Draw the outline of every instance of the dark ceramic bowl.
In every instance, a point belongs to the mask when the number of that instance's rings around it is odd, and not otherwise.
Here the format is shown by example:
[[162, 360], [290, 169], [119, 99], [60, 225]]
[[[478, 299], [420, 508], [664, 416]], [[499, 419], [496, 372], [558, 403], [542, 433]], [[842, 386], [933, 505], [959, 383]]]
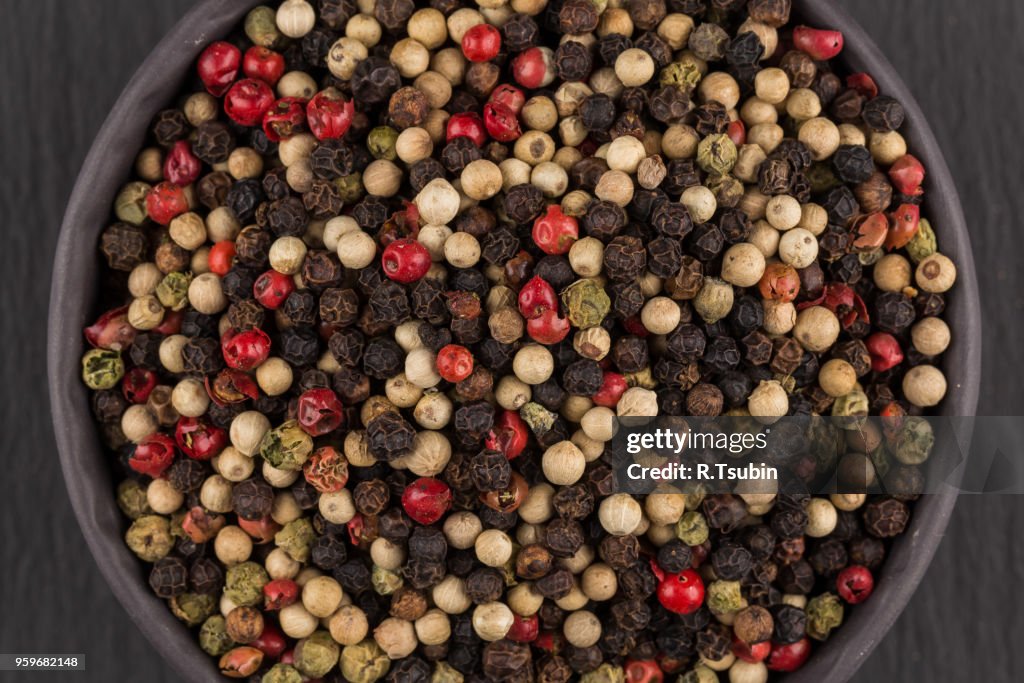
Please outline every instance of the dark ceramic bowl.
[[[227, 34], [258, 0], [206, 0], [199, 2], [156, 47], [125, 88], [92, 146], [67, 207], [56, 256], [50, 306], [48, 354], [49, 386], [56, 436], [69, 495], [93, 556], [120, 601], [157, 650], [189, 681], [222, 681], [211, 658], [200, 650], [194, 637], [149, 590], [139, 563], [123, 542], [124, 521], [115, 501], [109, 458], [100, 443], [90, 410], [87, 390], [80, 380], [80, 360], [84, 346], [82, 330], [94, 316], [99, 266], [97, 238], [109, 219], [111, 200], [128, 177], [152, 116], [174, 97], [198, 54], [209, 41]], [[942, 250], [956, 262], [960, 275], [949, 301], [946, 316], [954, 333], [944, 364], [950, 390], [940, 410], [944, 416], [973, 416], [979, 392], [981, 338], [978, 290], [967, 229], [952, 178], [925, 117], [896, 72], [860, 26], [831, 0], [795, 0], [795, 17], [810, 25], [841, 29], [847, 41], [841, 58], [852, 70], [870, 72], [884, 93], [900, 98], [908, 110], [904, 131], [911, 149], [928, 168], [926, 210], [936, 230]], [[785, 679], [791, 683], [846, 682], [883, 637], [907, 603], [926, 570], [946, 528], [957, 494], [953, 487], [918, 501], [909, 531], [896, 543], [884, 566], [873, 598], [857, 609], [827, 643], [817, 649], [803, 670]]]

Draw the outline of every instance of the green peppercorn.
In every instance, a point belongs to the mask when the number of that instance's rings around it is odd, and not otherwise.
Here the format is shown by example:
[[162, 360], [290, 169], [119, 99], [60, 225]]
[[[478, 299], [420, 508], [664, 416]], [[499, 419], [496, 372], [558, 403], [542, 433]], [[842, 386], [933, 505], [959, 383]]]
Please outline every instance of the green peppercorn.
[[690, 546], [695, 546], [703, 543], [709, 538], [709, 529], [703, 514], [697, 511], [690, 511], [683, 514], [676, 525], [676, 536], [685, 543]]
[[863, 418], [868, 415], [870, 407], [869, 399], [863, 391], [856, 390], [836, 399], [833, 404], [831, 413], [833, 417], [852, 418], [856, 419], [836, 421], [846, 429], [854, 429], [863, 422]]
[[199, 636], [199, 642], [202, 649], [211, 656], [220, 656], [230, 650], [235, 644], [226, 631], [226, 620], [224, 616], [218, 614], [208, 617], [200, 629]]
[[174, 541], [170, 531], [168, 519], [157, 515], [145, 515], [138, 518], [128, 529], [125, 536], [126, 545], [141, 559], [152, 563], [166, 556], [173, 547]]
[[611, 301], [604, 289], [597, 281], [589, 278], [576, 281], [563, 291], [561, 296], [563, 304], [568, 311], [567, 315], [571, 324], [581, 330], [600, 325], [611, 309]]
[[143, 515], [152, 514], [153, 510], [149, 507], [146, 490], [135, 480], [125, 480], [119, 484], [117, 491], [117, 499], [118, 505], [122, 512], [132, 520], [136, 520]]
[[291, 665], [278, 663], [265, 673], [261, 679], [261, 683], [302, 683], [304, 678], [297, 668]]
[[192, 273], [173, 272], [166, 275], [156, 288], [155, 294], [161, 305], [174, 311], [179, 311], [185, 308], [189, 303], [188, 292], [192, 279]]
[[734, 142], [725, 134], [709, 135], [701, 141], [698, 147], [697, 158], [698, 165], [706, 172], [719, 175], [724, 175], [729, 173], [735, 165], [738, 157], [738, 151]]
[[399, 573], [374, 565], [371, 578], [372, 584], [375, 591], [380, 595], [390, 595], [402, 587], [404, 581]]
[[904, 421], [890, 444], [890, 449], [897, 460], [906, 465], [918, 465], [924, 463], [929, 457], [935, 442], [935, 436], [931, 425], [926, 419], [919, 417], [908, 417]]
[[244, 21], [244, 30], [248, 38], [257, 45], [268, 48], [275, 48], [283, 42], [283, 36], [279, 31], [277, 27], [275, 10], [267, 6], [257, 6], [249, 12]]
[[390, 660], [379, 645], [373, 639], [367, 639], [355, 645], [350, 645], [343, 648], [340, 661], [341, 672], [344, 678], [352, 683], [373, 683], [383, 677], [388, 671], [390, 667]]
[[714, 324], [729, 314], [733, 306], [734, 300], [734, 292], [731, 285], [718, 278], [705, 277], [702, 286], [693, 300], [693, 307], [703, 320], [709, 324]]
[[677, 683], [719, 683], [718, 675], [711, 669], [699, 663], [691, 670], [683, 675], [678, 679]]
[[268, 431], [264, 436], [260, 446], [260, 455], [269, 463], [276, 468], [289, 471], [295, 471], [300, 470], [313, 450], [313, 440], [311, 436], [301, 429], [297, 421], [293, 419], [285, 422], [281, 425]]
[[688, 93], [693, 91], [701, 80], [701, 74], [699, 68], [694, 62], [687, 61], [685, 62], [674, 62], [665, 67], [661, 72], [659, 78], [659, 84], [663, 87], [672, 85], [679, 87]]
[[891, 468], [891, 463], [885, 448], [880, 447], [868, 454], [871, 461], [877, 474], [882, 477], [886, 476]]
[[229, 568], [226, 572], [224, 594], [238, 606], [255, 606], [261, 602], [263, 588], [269, 581], [269, 577], [265, 569], [260, 565], [254, 562], [244, 562]]
[[385, 159], [393, 162], [397, 157], [396, 146], [398, 135], [398, 131], [389, 126], [379, 126], [370, 131], [367, 140], [367, 147], [371, 154], [377, 159]]
[[194, 593], [185, 593], [170, 599], [169, 603], [172, 613], [189, 627], [197, 626], [213, 614], [217, 607], [217, 601], [213, 595]]
[[842, 183], [836, 175], [830, 162], [816, 162], [805, 172], [813, 194], [823, 194], [840, 185]]
[[85, 383], [91, 390], [104, 390], [114, 388], [126, 372], [121, 354], [117, 351], [98, 349], [91, 349], [84, 354], [82, 360], [82, 376]]
[[832, 629], [837, 627], [843, 622], [844, 610], [843, 605], [839, 597], [832, 593], [824, 593], [811, 599], [806, 606], [807, 619], [806, 634], [817, 640], [823, 641], [827, 639]]
[[742, 608], [743, 602], [741, 591], [741, 585], [739, 581], [729, 581], [719, 580], [710, 583], [707, 587], [706, 603], [711, 611], [717, 614], [725, 614], [733, 612]]
[[359, 201], [363, 194], [362, 175], [359, 171], [336, 179], [334, 183], [340, 197], [344, 204], [353, 204]]
[[116, 197], [114, 203], [115, 214], [119, 220], [137, 226], [141, 225], [147, 220], [146, 198], [152, 188], [149, 184], [139, 181], [126, 184], [120, 191]]
[[282, 549], [294, 560], [300, 562], [306, 562], [309, 558], [311, 545], [317, 537], [309, 518], [300, 518], [287, 523], [274, 537], [275, 544]]
[[528, 425], [535, 435], [542, 436], [548, 432], [553, 426], [557, 418], [556, 414], [548, 410], [538, 403], [532, 401], [523, 405], [520, 409], [519, 413], [522, 418]]
[[443, 660], [438, 662], [429, 683], [464, 683], [464, 677], [462, 673], [455, 669]]
[[594, 670], [583, 674], [580, 679], [580, 683], [625, 683], [625, 674], [621, 666], [613, 665], [609, 663], [603, 663], [601, 666]]
[[915, 264], [919, 263], [928, 257], [937, 252], [937, 242], [935, 234], [930, 222], [924, 218], [920, 218], [918, 230], [912, 239], [906, 246], [906, 250], [912, 262]]
[[299, 641], [294, 650], [294, 663], [299, 672], [311, 678], [321, 678], [331, 671], [339, 661], [340, 647], [326, 631], [317, 631], [308, 637]]

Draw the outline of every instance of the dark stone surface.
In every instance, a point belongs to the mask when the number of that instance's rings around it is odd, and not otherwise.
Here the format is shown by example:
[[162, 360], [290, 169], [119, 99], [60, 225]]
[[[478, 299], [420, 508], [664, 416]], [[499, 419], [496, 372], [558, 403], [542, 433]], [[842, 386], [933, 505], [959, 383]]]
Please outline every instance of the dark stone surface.
[[[64, 204], [85, 154], [108, 109], [151, 46], [192, 3], [184, 0], [139, 3], [131, 0], [11, 0], [0, 23], [0, 58], [5, 74], [0, 94], [0, 205], [5, 239], [0, 255], [7, 290], [0, 303], [5, 348], [0, 356], [4, 393], [0, 408], [5, 463], [0, 531], [5, 583], [0, 608], [0, 652], [85, 652], [86, 674], [33, 674], [31, 681], [180, 681], [152, 649], [114, 599], [89, 555], [67, 501], [52, 437], [45, 388], [44, 339], [51, 259]], [[1020, 181], [1024, 148], [1016, 142], [1024, 103], [1019, 84], [1024, 73], [1024, 4], [1011, 0], [845, 0], [844, 4], [869, 30], [911, 87], [930, 120], [957, 181], [972, 234], [983, 299], [985, 333], [984, 376], [979, 415], [1024, 415], [1024, 392], [1016, 379], [1024, 363], [1024, 345], [1020, 344], [1024, 293], [1019, 216], [1024, 215]], [[1024, 676], [1015, 636], [1024, 633], [1024, 615], [1017, 598], [1024, 575], [1024, 547], [1018, 540], [1024, 524], [1024, 497], [962, 497], [935, 561], [908, 608], [854, 681], [1016, 681]], [[25, 679], [0, 672], [0, 681]]]

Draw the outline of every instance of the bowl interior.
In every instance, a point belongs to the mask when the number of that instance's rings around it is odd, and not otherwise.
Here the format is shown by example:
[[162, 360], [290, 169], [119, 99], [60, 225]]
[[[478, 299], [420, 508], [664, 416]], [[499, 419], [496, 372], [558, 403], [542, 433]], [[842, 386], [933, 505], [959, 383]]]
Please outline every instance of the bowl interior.
[[[139, 563], [122, 541], [125, 525], [114, 499], [111, 470], [91, 417], [87, 389], [78, 381], [83, 343], [81, 331], [95, 310], [98, 267], [96, 240], [110, 217], [110, 201], [130, 172], [152, 116], [175, 96], [195, 57], [209, 41], [227, 34], [258, 0], [204, 0], [191, 10], [152, 52], [124, 90], [92, 146], [67, 207], [56, 253], [50, 305], [48, 348], [49, 387], [56, 437], [69, 496], [94, 558], [120, 601], [157, 650], [189, 681], [224, 680], [192, 636], [148, 589]], [[831, 0], [794, 0], [794, 15], [809, 25], [842, 29], [847, 42], [841, 60], [852, 70], [872, 73], [883, 92], [901, 99], [908, 113], [904, 131], [911, 150], [927, 167], [925, 211], [934, 225], [942, 250], [958, 264], [958, 285], [949, 299], [946, 315], [955, 337], [943, 364], [951, 388], [940, 413], [951, 416], [973, 415], [977, 404], [980, 366], [980, 310], [977, 285], [967, 230], [951, 176], [921, 110], [897, 74], [864, 31]], [[892, 548], [872, 600], [858, 607], [826, 644], [818, 649], [804, 668], [786, 679], [795, 683], [846, 682], [904, 609], [936, 550], [956, 498], [956, 489], [928, 496], [917, 503], [910, 529]]]

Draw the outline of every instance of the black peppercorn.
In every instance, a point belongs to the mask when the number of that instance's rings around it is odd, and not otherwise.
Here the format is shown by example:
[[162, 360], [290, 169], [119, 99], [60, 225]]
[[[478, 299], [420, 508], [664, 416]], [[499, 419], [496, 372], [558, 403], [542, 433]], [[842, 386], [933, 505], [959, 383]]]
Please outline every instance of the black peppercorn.
[[147, 241], [144, 233], [140, 228], [123, 223], [115, 223], [104, 230], [101, 236], [101, 250], [106, 258], [108, 266], [113, 270], [128, 272], [146, 260], [148, 249]]
[[572, 40], [563, 43], [559, 46], [555, 54], [555, 65], [558, 77], [566, 81], [580, 81], [585, 79], [591, 71], [593, 66], [590, 50], [580, 42]]
[[874, 132], [889, 132], [897, 130], [902, 126], [905, 118], [905, 111], [903, 105], [893, 97], [885, 95], [880, 95], [866, 103], [863, 108], [862, 117], [865, 124]]
[[601, 131], [610, 128], [615, 119], [616, 111], [614, 102], [609, 96], [602, 93], [597, 93], [588, 96], [580, 102], [578, 112], [582, 124], [588, 131]]
[[166, 599], [174, 597], [188, 591], [188, 570], [184, 562], [177, 557], [169, 556], [155, 562], [150, 572], [149, 583], [153, 591], [158, 597]]
[[518, 13], [511, 16], [501, 28], [504, 46], [510, 53], [520, 52], [537, 44], [539, 36], [539, 28], [535, 20], [527, 14]]

